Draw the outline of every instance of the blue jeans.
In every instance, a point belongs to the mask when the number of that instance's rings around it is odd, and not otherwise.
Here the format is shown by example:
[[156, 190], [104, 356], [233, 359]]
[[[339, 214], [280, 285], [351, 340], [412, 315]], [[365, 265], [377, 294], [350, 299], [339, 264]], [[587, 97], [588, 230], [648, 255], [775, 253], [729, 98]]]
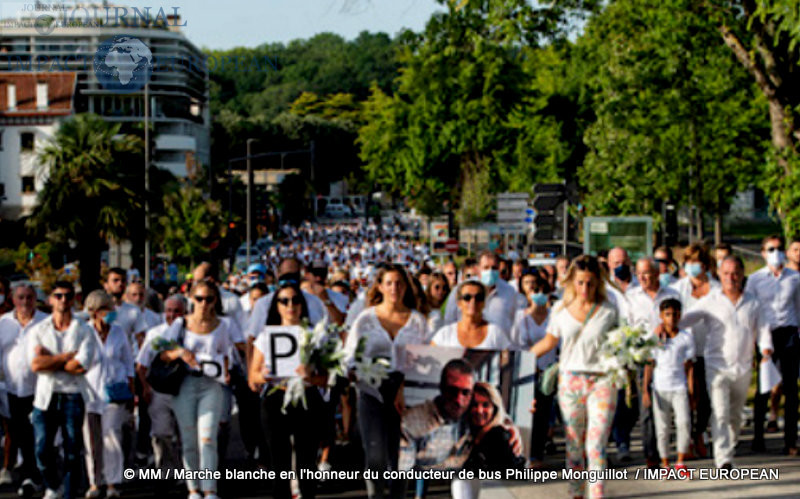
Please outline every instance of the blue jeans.
[[62, 482], [56, 461], [56, 450], [53, 445], [57, 431], [61, 429], [64, 460], [63, 491], [63, 498], [70, 499], [77, 496], [77, 489], [81, 483], [81, 473], [80, 460], [82, 449], [82, 426], [84, 418], [84, 402], [81, 394], [53, 393], [50, 403], [46, 412], [34, 407], [32, 415], [32, 421], [35, 439], [35, 450], [37, 466], [43, 478], [43, 484], [47, 489], [58, 490], [62, 486]]
[[[180, 430], [183, 454], [184, 469], [195, 471], [208, 469], [214, 471], [218, 469], [217, 439], [224, 399], [223, 386], [209, 377], [189, 375], [184, 379], [179, 393], [173, 400], [173, 409]], [[206, 479], [201, 482], [194, 480], [187, 480], [187, 486], [190, 491], [216, 492], [217, 484], [214, 479]]]

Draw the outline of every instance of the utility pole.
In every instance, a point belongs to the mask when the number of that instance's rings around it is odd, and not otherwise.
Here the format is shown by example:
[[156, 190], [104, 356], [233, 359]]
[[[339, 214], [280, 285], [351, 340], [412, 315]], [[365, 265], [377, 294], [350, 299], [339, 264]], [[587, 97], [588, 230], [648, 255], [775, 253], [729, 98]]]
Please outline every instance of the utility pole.
[[251, 138], [246, 140], [246, 162], [247, 172], [246, 209], [246, 267], [249, 267], [251, 262], [251, 242], [252, 194], [253, 173], [252, 170], [251, 145], [256, 140]]
[[145, 184], [145, 194], [144, 198], [145, 216], [145, 230], [144, 253], [144, 278], [145, 288], [150, 288], [150, 242], [149, 238], [150, 226], [150, 208], [149, 204], [150, 186], [149, 172], [150, 168], [150, 144], [149, 121], [150, 108], [149, 95], [149, 83], [145, 83], [144, 92], [144, 117], [145, 165], [145, 170], [144, 174]]

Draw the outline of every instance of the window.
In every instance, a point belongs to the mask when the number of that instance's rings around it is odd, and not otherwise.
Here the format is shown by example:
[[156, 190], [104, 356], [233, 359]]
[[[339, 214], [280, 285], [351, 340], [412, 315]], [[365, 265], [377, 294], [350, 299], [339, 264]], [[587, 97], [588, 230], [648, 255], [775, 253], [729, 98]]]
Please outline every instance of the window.
[[10, 112], [16, 109], [17, 102], [16, 97], [16, 88], [15, 84], [7, 84], [7, 108]]
[[35, 145], [35, 137], [33, 133], [30, 132], [20, 133], [21, 140], [20, 141], [20, 147], [22, 152], [33, 152]]
[[31, 194], [35, 192], [34, 176], [22, 176], [22, 194]]
[[49, 105], [48, 100], [48, 84], [45, 82], [38, 82], [37, 85], [37, 91], [36, 95], [37, 109], [47, 109]]

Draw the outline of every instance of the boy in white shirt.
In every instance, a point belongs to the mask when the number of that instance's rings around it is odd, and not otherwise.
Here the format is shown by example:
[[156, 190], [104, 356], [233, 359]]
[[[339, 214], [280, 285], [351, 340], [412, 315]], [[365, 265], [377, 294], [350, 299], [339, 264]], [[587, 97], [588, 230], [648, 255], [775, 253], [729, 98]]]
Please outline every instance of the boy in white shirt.
[[645, 407], [653, 406], [658, 450], [663, 468], [669, 468], [670, 420], [673, 412], [675, 416], [677, 459], [674, 469], [684, 473], [686, 469], [684, 460], [689, 449], [691, 424], [690, 411], [690, 399], [694, 397], [692, 378], [693, 374], [692, 363], [695, 356], [694, 339], [687, 330], [679, 330], [678, 326], [681, 316], [681, 303], [678, 299], [670, 298], [665, 300], [659, 305], [660, 317], [663, 323], [663, 331], [660, 336], [660, 346], [654, 350], [653, 361], [645, 368], [645, 385], [653, 380], [653, 391], [652, 402], [646, 390], [643, 395], [643, 403]]

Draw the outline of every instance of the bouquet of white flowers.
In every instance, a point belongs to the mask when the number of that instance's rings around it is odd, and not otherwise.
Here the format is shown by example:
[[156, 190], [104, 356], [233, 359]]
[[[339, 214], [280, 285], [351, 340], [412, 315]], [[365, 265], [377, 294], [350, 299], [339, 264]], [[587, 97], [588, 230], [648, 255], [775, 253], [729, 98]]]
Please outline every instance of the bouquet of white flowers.
[[[334, 383], [337, 375], [345, 376], [345, 368], [343, 361], [345, 354], [342, 341], [340, 335], [342, 328], [336, 324], [320, 321], [312, 330], [307, 322], [302, 325], [303, 330], [299, 339], [299, 351], [300, 363], [305, 374], [310, 376], [327, 374], [328, 378], [327, 384], [331, 387]], [[282, 410], [285, 411], [290, 404], [295, 407], [302, 402], [304, 408], [308, 408], [305, 396], [305, 390], [306, 384], [303, 376], [291, 377], [274, 388], [273, 392], [279, 389], [286, 389]]]
[[618, 387], [624, 387], [626, 391], [626, 404], [631, 407], [631, 384], [635, 381], [634, 374], [638, 368], [646, 364], [653, 357], [653, 351], [659, 344], [658, 339], [653, 335], [648, 336], [644, 328], [637, 328], [624, 324], [623, 326], [610, 332], [606, 341], [600, 348], [600, 360], [604, 370], [611, 379], [613, 384]]

